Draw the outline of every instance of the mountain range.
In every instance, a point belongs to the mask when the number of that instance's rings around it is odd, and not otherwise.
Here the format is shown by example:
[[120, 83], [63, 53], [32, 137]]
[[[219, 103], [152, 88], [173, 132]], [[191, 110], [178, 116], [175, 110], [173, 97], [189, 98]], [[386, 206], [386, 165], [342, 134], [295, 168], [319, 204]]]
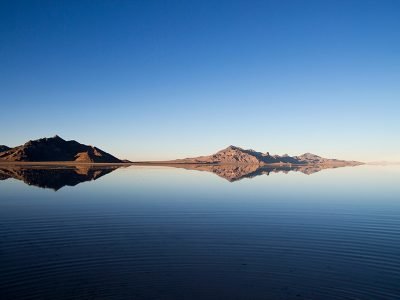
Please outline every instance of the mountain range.
[[293, 156], [285, 155], [281, 156], [277, 155], [272, 155], [268, 152], [264, 153], [253, 150], [247, 150], [234, 146], [230, 146], [214, 154], [207, 156], [203, 156], [192, 158], [179, 159], [167, 162], [165, 163], [184, 164], [223, 164], [246, 165], [332, 165], [337, 166], [358, 165], [363, 164], [360, 162], [324, 158], [314, 154], [308, 153], [298, 156]]
[[[0, 162], [55, 162], [84, 163], [111, 163], [118, 164], [122, 163], [131, 164], [129, 160], [121, 160], [110, 154], [96, 147], [85, 145], [73, 140], [67, 141], [56, 135], [50, 138], [46, 138], [30, 141], [20, 146], [12, 148], [5, 146], [0, 146]], [[363, 164], [360, 162], [324, 158], [314, 154], [308, 153], [298, 156], [280, 155], [272, 155], [268, 152], [264, 153], [253, 150], [248, 150], [234, 146], [230, 146], [212, 155], [166, 161], [138, 162], [141, 164], [153, 164], [173, 165], [188, 164], [192, 165], [196, 164], [203, 165], [256, 165], [261, 166], [268, 165], [291, 166], [319, 165], [332, 166], [351, 166]]]

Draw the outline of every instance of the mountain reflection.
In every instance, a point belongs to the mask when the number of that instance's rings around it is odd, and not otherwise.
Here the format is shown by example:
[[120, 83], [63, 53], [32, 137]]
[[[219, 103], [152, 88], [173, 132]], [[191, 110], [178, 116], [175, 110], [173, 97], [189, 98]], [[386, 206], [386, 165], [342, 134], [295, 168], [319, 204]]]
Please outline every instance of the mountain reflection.
[[[112, 172], [121, 167], [121, 165], [97, 166], [93, 165], [45, 166], [11, 165], [2, 165], [0, 168], [0, 180], [6, 180], [10, 178], [20, 180], [31, 186], [36, 186], [41, 188], [52, 189], [56, 191], [66, 186], [75, 186], [83, 182], [92, 181]], [[316, 165], [292, 166], [281, 166], [277, 165], [273, 166], [264, 166], [248, 164], [246, 165], [239, 165], [191, 164], [161, 164], [165, 166], [190, 170], [204, 171], [213, 173], [231, 182], [239, 181], [244, 178], [252, 178], [262, 175], [269, 175], [272, 173], [279, 173], [300, 172], [309, 175], [325, 169], [341, 167], [342, 166]]]
[[225, 164], [227, 165], [187, 164], [176, 164], [172, 165], [167, 165], [176, 168], [183, 168], [189, 170], [194, 170], [211, 172], [231, 182], [235, 182], [244, 178], [253, 178], [257, 176], [264, 175], [270, 175], [270, 173], [282, 173], [286, 174], [290, 172], [300, 172], [309, 175], [327, 169], [342, 167], [344, 166], [320, 165], [289, 166], [288, 165], [284, 166], [275, 166], [246, 165], [233, 165]]
[[36, 186], [42, 188], [52, 189], [56, 191], [66, 186], [75, 186], [83, 182], [95, 180], [105, 175], [110, 173], [121, 166], [101, 166], [85, 165], [63, 166], [30, 166], [8, 165], [6, 166], [0, 166], [0, 180], [5, 180], [11, 178], [23, 181], [25, 183], [32, 186]]

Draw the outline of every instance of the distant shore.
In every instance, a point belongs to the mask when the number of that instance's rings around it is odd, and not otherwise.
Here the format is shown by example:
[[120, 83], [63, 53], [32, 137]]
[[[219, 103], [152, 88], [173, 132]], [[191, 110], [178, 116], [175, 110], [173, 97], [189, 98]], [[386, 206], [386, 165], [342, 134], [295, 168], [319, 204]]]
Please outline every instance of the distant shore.
[[24, 162], [4, 161], [0, 161], [0, 165], [10, 165], [33, 166], [74, 166], [78, 165], [101, 166], [128, 166], [132, 165], [145, 166], [160, 166], [193, 165], [216, 166], [222, 166], [227, 165], [234, 166], [255, 165], [262, 166], [280, 167], [285, 167], [318, 166], [349, 166], [362, 165], [366, 163], [358, 163], [356, 164], [339, 162], [337, 163], [317, 163], [303, 164], [281, 163], [264, 163], [260, 164], [252, 163], [223, 163], [203, 162], [195, 163], [191, 162], [157, 161], [144, 161], [113, 163], [99, 163], [87, 162], [65, 161], [58, 161], [36, 162]]

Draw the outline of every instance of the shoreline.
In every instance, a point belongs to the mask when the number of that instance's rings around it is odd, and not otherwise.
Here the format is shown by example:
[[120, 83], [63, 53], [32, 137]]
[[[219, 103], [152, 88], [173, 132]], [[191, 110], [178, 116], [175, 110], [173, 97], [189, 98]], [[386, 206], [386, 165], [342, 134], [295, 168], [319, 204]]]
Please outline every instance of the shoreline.
[[0, 161], [0, 166], [14, 165], [23, 166], [82, 166], [80, 165], [89, 166], [131, 166], [135, 165], [140, 166], [179, 166], [188, 165], [211, 166], [257, 166], [261, 167], [265, 166], [278, 167], [290, 167], [313, 166], [353, 166], [363, 165], [367, 164], [362, 162], [334, 163], [298, 164], [282, 163], [260, 164], [238, 163], [204, 163], [182, 162], [155, 161], [153, 162], [150, 161], [138, 162], [105, 163], [80, 162], [66, 161], [36, 162], [22, 162]]

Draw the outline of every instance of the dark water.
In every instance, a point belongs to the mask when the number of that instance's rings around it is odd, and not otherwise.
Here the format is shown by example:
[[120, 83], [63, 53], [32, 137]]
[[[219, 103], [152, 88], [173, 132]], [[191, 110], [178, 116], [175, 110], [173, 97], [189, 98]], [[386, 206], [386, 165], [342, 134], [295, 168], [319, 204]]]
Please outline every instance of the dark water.
[[357, 167], [325, 170], [309, 175], [299, 172], [274, 172], [231, 182], [210, 172], [158, 167], [136, 167], [101, 170], [20, 170], [11, 169], [0, 171], [0, 299], [267, 299], [400, 299], [400, 168], [361, 166]]

